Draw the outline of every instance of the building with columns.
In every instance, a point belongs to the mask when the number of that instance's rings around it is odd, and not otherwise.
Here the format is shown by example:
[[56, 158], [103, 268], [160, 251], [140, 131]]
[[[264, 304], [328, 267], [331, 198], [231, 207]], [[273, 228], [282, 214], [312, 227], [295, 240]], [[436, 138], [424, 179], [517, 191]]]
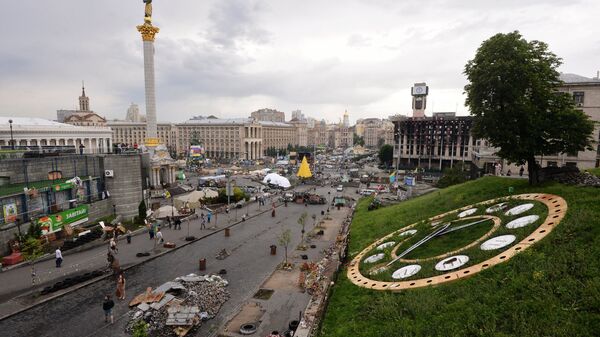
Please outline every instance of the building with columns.
[[206, 156], [210, 158], [243, 159], [249, 159], [254, 160], [262, 157], [265, 147], [263, 147], [263, 134], [262, 125], [253, 119], [249, 118], [219, 119], [213, 116], [208, 117], [196, 117], [187, 121], [173, 125], [175, 129], [176, 149], [177, 153], [187, 153], [192, 140], [198, 141], [204, 145]]
[[310, 128], [310, 126], [307, 131], [307, 140], [308, 146], [327, 146], [329, 142], [328, 131], [327, 125], [323, 119], [321, 122], [314, 122], [314, 127]]
[[[126, 144], [130, 146], [135, 144], [140, 145], [144, 144], [146, 137], [146, 122], [108, 121], [107, 124], [112, 130], [112, 139], [114, 144]], [[157, 136], [161, 144], [163, 144], [171, 150], [175, 150], [175, 144], [176, 130], [174, 125], [170, 123], [159, 122], [157, 125]]]
[[297, 129], [294, 124], [289, 123], [275, 122], [262, 121], [258, 123], [261, 125], [263, 142], [264, 149], [270, 148], [281, 149], [287, 149], [289, 144], [294, 145], [298, 145], [298, 134]]
[[[6, 117], [0, 117], [0, 146], [11, 146], [11, 136], [10, 127], [12, 124], [12, 136], [16, 147], [42, 148], [46, 147], [67, 146], [74, 146], [79, 152], [80, 148], [85, 153], [104, 153], [111, 152], [112, 142], [112, 134], [111, 129], [107, 127], [91, 126], [77, 126], [38, 118]], [[8, 122], [12, 119], [12, 123]]]
[[295, 143], [292, 144], [305, 147], [308, 146], [308, 128], [306, 118], [299, 119], [293, 118], [289, 123], [293, 125], [295, 128], [296, 136]]
[[387, 119], [369, 118], [364, 119], [360, 119], [357, 123], [355, 127], [356, 134], [364, 139], [365, 145], [367, 147], [373, 148], [378, 147], [381, 143], [390, 145], [394, 144], [394, 124]]

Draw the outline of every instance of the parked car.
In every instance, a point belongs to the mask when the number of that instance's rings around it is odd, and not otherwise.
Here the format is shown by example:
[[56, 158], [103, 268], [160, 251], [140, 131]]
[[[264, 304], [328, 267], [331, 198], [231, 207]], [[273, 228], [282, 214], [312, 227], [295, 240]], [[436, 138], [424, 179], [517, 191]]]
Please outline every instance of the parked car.
[[377, 192], [376, 191], [372, 189], [363, 189], [360, 193], [361, 195], [368, 196], [373, 194]]
[[343, 191], [343, 185], [338, 185], [336, 189], [336, 191], [341, 192]]

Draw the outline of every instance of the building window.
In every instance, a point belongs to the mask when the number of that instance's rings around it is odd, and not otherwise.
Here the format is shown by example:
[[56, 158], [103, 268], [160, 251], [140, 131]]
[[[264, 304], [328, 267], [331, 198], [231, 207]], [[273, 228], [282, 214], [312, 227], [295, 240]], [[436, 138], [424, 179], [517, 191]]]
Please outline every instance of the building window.
[[576, 106], [583, 106], [584, 102], [584, 92], [573, 92], [573, 99]]
[[547, 167], [558, 167], [557, 162], [555, 161], [548, 161], [547, 163]]
[[577, 163], [575, 162], [567, 162], [566, 161], [565, 166], [570, 167], [577, 167]]

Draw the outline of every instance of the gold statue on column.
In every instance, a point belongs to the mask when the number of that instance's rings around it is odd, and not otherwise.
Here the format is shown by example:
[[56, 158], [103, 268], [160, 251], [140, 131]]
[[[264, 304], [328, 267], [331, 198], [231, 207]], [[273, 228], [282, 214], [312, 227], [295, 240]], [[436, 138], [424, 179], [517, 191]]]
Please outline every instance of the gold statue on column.
[[143, 1], [145, 4], [145, 14], [144, 21], [150, 23], [151, 23], [152, 19], [152, 0], [143, 0]]
[[138, 31], [142, 34], [143, 41], [154, 41], [155, 35], [159, 32], [159, 28], [152, 25], [152, 0], [142, 0], [145, 4], [145, 11], [144, 24], [137, 26]]

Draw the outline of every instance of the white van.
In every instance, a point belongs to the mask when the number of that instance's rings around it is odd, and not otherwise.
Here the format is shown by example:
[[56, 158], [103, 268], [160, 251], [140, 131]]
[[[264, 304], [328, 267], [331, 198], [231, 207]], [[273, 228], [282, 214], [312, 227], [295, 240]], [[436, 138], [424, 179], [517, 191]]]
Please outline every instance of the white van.
[[373, 194], [377, 192], [376, 190], [370, 189], [363, 189], [360, 194], [364, 196], [368, 196]]

